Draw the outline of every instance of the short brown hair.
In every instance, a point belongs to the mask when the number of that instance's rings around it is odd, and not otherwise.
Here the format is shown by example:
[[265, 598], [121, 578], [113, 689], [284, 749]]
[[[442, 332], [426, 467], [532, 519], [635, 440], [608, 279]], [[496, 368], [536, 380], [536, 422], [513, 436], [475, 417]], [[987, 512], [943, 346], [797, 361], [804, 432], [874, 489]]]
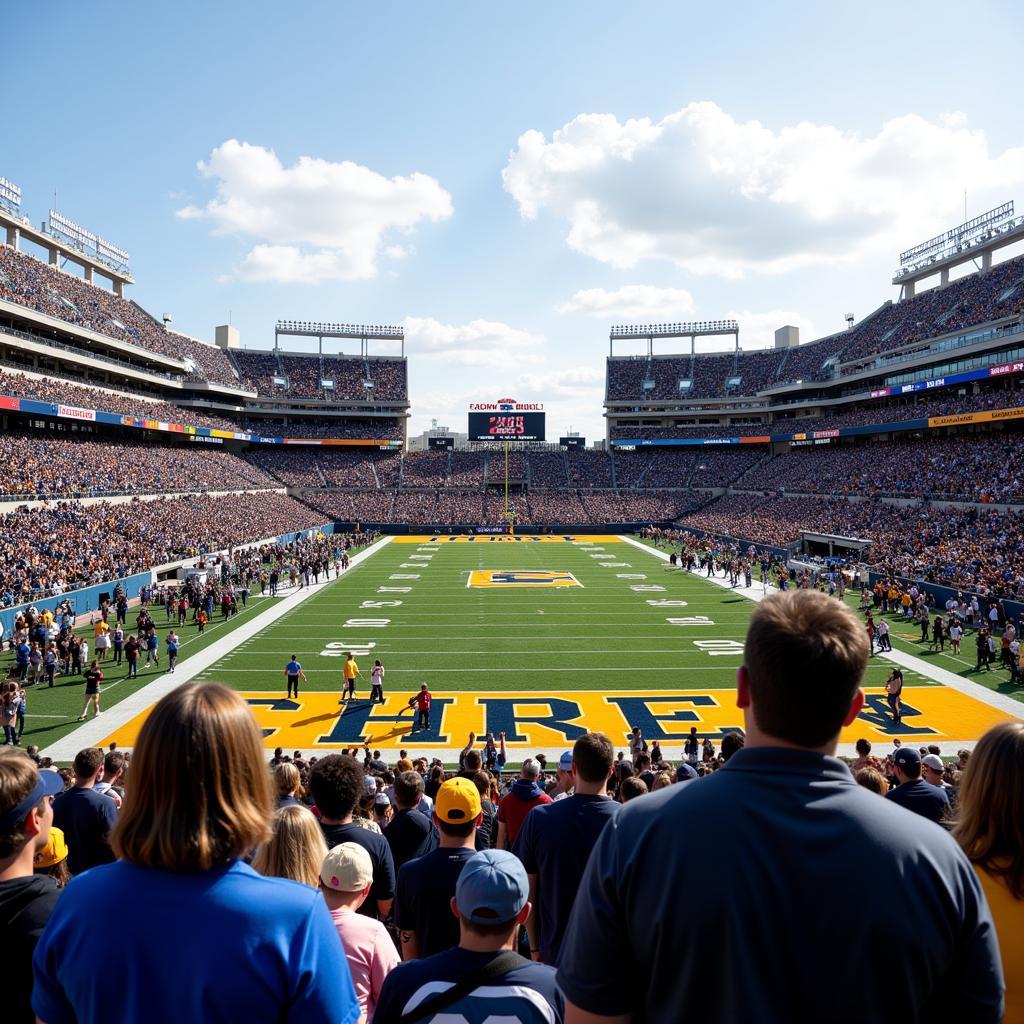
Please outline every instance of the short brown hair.
[[92, 747], [84, 749], [77, 754], [73, 763], [73, 768], [76, 779], [90, 779], [104, 763], [104, 754], [100, 748]]
[[[21, 750], [0, 748], [0, 812], [8, 812], [30, 796], [38, 781], [38, 770], [34, 762]], [[9, 830], [0, 834], [0, 859], [5, 860], [19, 854], [26, 842], [24, 827], [25, 821], [32, 809], [26, 811], [23, 819], [9, 826]], [[42, 811], [44, 796], [38, 806]]]
[[889, 787], [884, 775], [874, 767], [863, 767], [856, 772], [854, 777], [857, 784], [879, 795], [885, 795], [888, 791]]
[[958, 798], [959, 818], [952, 832], [970, 860], [991, 875], [1001, 878], [1017, 900], [1024, 899], [1024, 800], [1024, 777], [1020, 771], [1024, 753], [1024, 722], [1009, 719], [988, 730], [977, 743], [969, 762], [962, 774]]
[[862, 679], [870, 652], [867, 634], [851, 608], [815, 590], [793, 590], [770, 596], [753, 611], [746, 638], [744, 660], [748, 675], [753, 715], [759, 729], [770, 736], [808, 749], [823, 746], [838, 734]]
[[649, 792], [647, 785], [644, 780], [638, 777], [631, 777], [624, 780], [620, 787], [620, 798], [623, 803], [646, 794]]
[[217, 683], [189, 683], [174, 689], [154, 706], [139, 733], [126, 790], [125, 802], [110, 838], [116, 856], [138, 865], [177, 871], [204, 871], [241, 856], [269, 838], [273, 803], [271, 783], [264, 763], [260, 733], [250, 709], [237, 693]]
[[580, 778], [589, 783], [601, 783], [607, 780], [615, 760], [614, 746], [608, 736], [600, 732], [588, 732], [576, 740], [573, 749], [573, 761]]

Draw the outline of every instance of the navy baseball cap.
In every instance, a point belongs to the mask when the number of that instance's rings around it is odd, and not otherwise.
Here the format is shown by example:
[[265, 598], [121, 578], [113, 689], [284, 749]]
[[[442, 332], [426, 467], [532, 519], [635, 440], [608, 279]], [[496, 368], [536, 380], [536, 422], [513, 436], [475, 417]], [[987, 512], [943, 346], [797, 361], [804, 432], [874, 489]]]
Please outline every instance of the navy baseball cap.
[[893, 756], [893, 761], [895, 765], [902, 767], [921, 764], [921, 757], [919, 751], [913, 747], [905, 746], [901, 746]]
[[31, 793], [16, 805], [0, 814], [0, 832], [4, 832], [21, 824], [27, 817], [29, 813], [45, 796], [56, 796], [64, 791], [64, 779], [55, 771], [43, 770], [38, 773], [38, 780]]
[[693, 780], [699, 778], [699, 774], [693, 766], [684, 762], [678, 765], [676, 771], [676, 778], [678, 782]]
[[466, 862], [457, 882], [455, 896], [460, 916], [479, 924], [495, 924], [513, 921], [527, 903], [529, 891], [527, 874], [520, 860], [508, 850], [486, 850], [477, 853]]

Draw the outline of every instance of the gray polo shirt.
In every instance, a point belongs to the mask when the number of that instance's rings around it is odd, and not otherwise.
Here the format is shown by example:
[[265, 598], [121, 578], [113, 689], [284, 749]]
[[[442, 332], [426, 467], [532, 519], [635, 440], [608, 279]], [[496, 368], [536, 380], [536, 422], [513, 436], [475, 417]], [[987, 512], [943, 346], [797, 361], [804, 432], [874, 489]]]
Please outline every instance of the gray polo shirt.
[[600, 1016], [632, 1012], [636, 1022], [709, 1020], [773, 1022], [811, 1021], [998, 1022], [1003, 1014], [1003, 981], [996, 935], [984, 894], [969, 862], [945, 830], [855, 784], [845, 764], [833, 757], [780, 748], [745, 748], [710, 777], [662, 790], [627, 804], [602, 833], [586, 870], [561, 951], [557, 980], [569, 1002]]

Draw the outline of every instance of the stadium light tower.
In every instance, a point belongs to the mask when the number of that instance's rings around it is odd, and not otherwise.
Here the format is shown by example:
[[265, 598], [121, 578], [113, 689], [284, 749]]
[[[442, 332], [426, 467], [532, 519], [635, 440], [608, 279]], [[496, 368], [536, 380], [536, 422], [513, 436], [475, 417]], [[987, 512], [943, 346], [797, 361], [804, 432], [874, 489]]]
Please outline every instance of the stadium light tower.
[[735, 340], [735, 349], [739, 350], [739, 331], [738, 322], [734, 319], [696, 322], [613, 326], [610, 330], [610, 356], [614, 356], [614, 344], [616, 340], [629, 339], [642, 339], [647, 341], [648, 358], [653, 357], [653, 343], [656, 338], [689, 338], [691, 342], [691, 355], [695, 355], [695, 341], [698, 336], [733, 336]]

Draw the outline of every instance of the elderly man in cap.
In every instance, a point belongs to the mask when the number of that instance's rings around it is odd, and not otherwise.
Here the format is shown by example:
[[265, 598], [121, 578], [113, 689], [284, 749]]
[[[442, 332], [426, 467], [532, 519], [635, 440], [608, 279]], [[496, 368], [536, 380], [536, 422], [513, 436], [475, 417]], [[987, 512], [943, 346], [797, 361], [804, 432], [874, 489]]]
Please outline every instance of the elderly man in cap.
[[541, 772], [540, 762], [533, 758], [527, 758], [522, 764], [520, 776], [513, 784], [509, 792], [500, 802], [498, 812], [498, 827], [496, 847], [500, 849], [510, 848], [514, 845], [527, 815], [534, 807], [551, 802], [551, 797], [546, 794], [540, 782]]
[[479, 790], [472, 780], [456, 777], [445, 782], [438, 790], [432, 817], [438, 831], [438, 846], [429, 853], [406, 862], [399, 871], [395, 909], [395, 924], [399, 932], [403, 959], [408, 960], [430, 956], [454, 946], [459, 940], [458, 923], [447, 909], [463, 868], [475, 852], [475, 834], [483, 819]]
[[527, 1024], [562, 1024], [563, 1004], [553, 968], [521, 958], [514, 950], [519, 925], [530, 915], [527, 874], [518, 859], [508, 851], [488, 850], [474, 854], [462, 870], [449, 908], [459, 925], [459, 945], [428, 958], [400, 965], [388, 976], [378, 1001], [375, 1020], [381, 1024], [402, 1020], [414, 1024], [440, 1019], [521, 1021]]
[[956, 788], [943, 779], [945, 766], [940, 755], [933, 753], [929, 753], [922, 758], [922, 768], [921, 777], [928, 784], [943, 790], [949, 800], [951, 808], [955, 807], [956, 799]]
[[16, 1024], [36, 1021], [30, 1004], [32, 985], [32, 956], [37, 942], [60, 894], [56, 880], [46, 875], [34, 875], [34, 858], [48, 843], [53, 817], [52, 798], [63, 790], [63, 780], [56, 772], [39, 771], [34, 762], [21, 751], [11, 748], [0, 752], [0, 948], [4, 950], [5, 974], [4, 1019]]

